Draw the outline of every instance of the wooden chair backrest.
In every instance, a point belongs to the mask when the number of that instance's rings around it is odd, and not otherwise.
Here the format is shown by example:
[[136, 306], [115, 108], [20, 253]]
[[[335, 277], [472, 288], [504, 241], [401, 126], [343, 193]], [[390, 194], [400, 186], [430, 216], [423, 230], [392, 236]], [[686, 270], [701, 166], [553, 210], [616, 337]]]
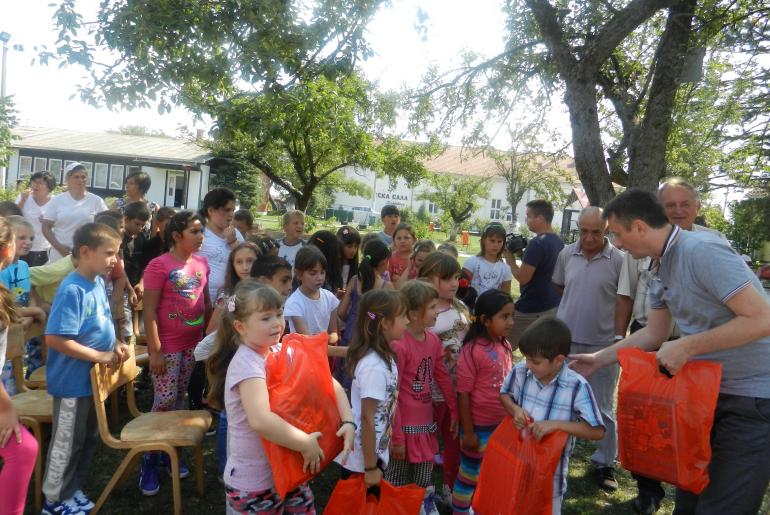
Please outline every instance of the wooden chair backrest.
[[7, 361], [12, 361], [15, 359], [23, 357], [25, 338], [25, 332], [21, 324], [12, 324], [8, 329], [6, 356], [5, 355]]
[[129, 350], [129, 357], [117, 368], [111, 368], [106, 365], [95, 364], [91, 371], [91, 376], [92, 390], [95, 402], [102, 403], [108, 398], [111, 393], [127, 383], [134, 381], [139, 372], [136, 365], [135, 353], [133, 346], [128, 346]]

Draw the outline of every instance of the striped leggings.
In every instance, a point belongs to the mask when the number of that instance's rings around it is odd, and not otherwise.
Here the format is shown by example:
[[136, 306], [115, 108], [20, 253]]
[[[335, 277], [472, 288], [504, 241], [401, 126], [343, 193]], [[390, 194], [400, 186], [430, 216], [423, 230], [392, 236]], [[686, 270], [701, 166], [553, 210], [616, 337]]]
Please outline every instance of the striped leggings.
[[[469, 513], [472, 499], [478, 480], [480, 468], [484, 453], [489, 439], [496, 426], [474, 426], [474, 430], [479, 440], [479, 448], [477, 452], [472, 452], [462, 448], [460, 450], [460, 464], [459, 471], [454, 486], [452, 496], [452, 506], [453, 514], [458, 514]], [[462, 430], [459, 437], [462, 438]]]

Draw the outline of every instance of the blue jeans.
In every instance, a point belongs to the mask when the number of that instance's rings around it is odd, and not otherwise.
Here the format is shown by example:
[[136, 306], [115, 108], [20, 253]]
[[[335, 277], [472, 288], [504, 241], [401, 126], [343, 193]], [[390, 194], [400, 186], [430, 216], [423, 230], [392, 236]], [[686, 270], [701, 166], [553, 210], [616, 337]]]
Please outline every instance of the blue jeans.
[[221, 410], [219, 417], [219, 424], [217, 432], [216, 451], [218, 462], [218, 467], [219, 475], [222, 476], [226, 465], [227, 457], [227, 426], [228, 428], [227, 418], [225, 410]]

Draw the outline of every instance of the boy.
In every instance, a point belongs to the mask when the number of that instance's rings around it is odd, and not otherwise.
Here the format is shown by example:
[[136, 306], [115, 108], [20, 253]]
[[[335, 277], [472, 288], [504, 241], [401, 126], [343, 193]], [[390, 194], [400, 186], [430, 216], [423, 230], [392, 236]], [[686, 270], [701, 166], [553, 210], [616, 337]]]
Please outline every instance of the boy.
[[387, 204], [381, 209], [381, 219], [383, 226], [383, 230], [378, 235], [381, 240], [389, 246], [393, 246], [393, 233], [396, 227], [401, 221], [399, 209], [395, 205]]
[[233, 224], [235, 227], [242, 235], [245, 238], [257, 232], [254, 227], [253, 218], [249, 210], [245, 209], [239, 209], [234, 213], [233, 220]]
[[66, 277], [60, 286], [54, 299], [45, 333], [48, 347], [47, 378], [48, 391], [53, 397], [53, 426], [43, 485], [44, 501], [42, 514], [77, 514], [90, 511], [94, 505], [85, 495], [82, 489], [97, 442], [97, 429], [90, 380], [90, 372], [93, 362], [117, 366], [129, 355], [125, 344], [116, 341], [109, 305], [102, 275], [110, 272], [116, 263], [121, 239], [117, 232], [104, 224], [88, 223], [74, 232], [72, 253], [77, 262], [76, 269]]
[[526, 360], [518, 362], [504, 382], [500, 394], [501, 402], [519, 430], [528, 428], [538, 441], [551, 432], [560, 430], [572, 435], [566, 445], [554, 476], [553, 491], [553, 514], [561, 514], [561, 505], [567, 484], [569, 458], [574, 446], [575, 438], [601, 440], [605, 431], [599, 408], [587, 380], [566, 365], [565, 360], [570, 351], [571, 334], [566, 324], [556, 318], [548, 316], [539, 319], [525, 330], [521, 337], [519, 348]]
[[282, 225], [284, 233], [284, 238], [280, 240], [280, 246], [278, 255], [288, 261], [293, 269], [297, 254], [304, 244], [302, 237], [304, 233], [304, 212], [297, 210], [293, 210], [284, 214], [282, 218]]
[[138, 201], [129, 204], [125, 206], [123, 215], [125, 232], [122, 243], [121, 248], [123, 255], [125, 271], [127, 277], [130, 284], [135, 286], [141, 281], [143, 274], [143, 268], [144, 262], [143, 255], [144, 247], [146, 242], [145, 229], [150, 219], [151, 214], [147, 206], [144, 202]]

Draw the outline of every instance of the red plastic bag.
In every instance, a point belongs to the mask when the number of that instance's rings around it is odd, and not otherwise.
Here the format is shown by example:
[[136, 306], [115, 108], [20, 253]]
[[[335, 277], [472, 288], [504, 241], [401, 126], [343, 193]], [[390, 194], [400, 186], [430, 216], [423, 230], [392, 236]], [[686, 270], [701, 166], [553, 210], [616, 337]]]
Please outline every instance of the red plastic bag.
[[699, 494], [709, 482], [707, 468], [711, 458], [710, 437], [721, 380], [722, 364], [705, 361], [689, 361], [674, 377], [669, 377], [660, 370], [655, 355], [636, 348], [618, 350], [618, 358], [622, 371], [618, 388], [617, 418], [618, 423], [619, 459], [624, 468], [644, 476], [672, 484], [684, 490]]
[[[341, 423], [326, 353], [328, 338], [327, 333], [311, 336], [292, 333], [283, 338], [281, 351], [269, 354], [266, 360], [266, 380], [271, 410], [290, 424], [307, 433], [322, 432], [318, 442], [325, 454], [320, 468], [325, 468], [343, 449], [343, 440], [335, 435]], [[310, 473], [303, 472], [303, 459], [300, 453], [280, 446], [263, 439], [263, 445], [273, 473], [275, 489], [281, 498], [314, 476]]]
[[480, 515], [512, 514], [523, 515], [552, 515], [553, 484], [553, 477], [569, 436], [560, 430], [547, 435], [539, 442], [527, 431], [519, 431], [515, 426], [512, 418], [506, 417], [492, 434], [487, 444], [480, 470], [479, 479], [472, 502], [473, 511]]
[[367, 496], [363, 474], [355, 474], [348, 479], [338, 481], [324, 510], [324, 515], [415, 515], [419, 513], [424, 496], [426, 490], [413, 484], [400, 487], [396, 487], [382, 479], [380, 486], [380, 496], [379, 501], [372, 495]]

